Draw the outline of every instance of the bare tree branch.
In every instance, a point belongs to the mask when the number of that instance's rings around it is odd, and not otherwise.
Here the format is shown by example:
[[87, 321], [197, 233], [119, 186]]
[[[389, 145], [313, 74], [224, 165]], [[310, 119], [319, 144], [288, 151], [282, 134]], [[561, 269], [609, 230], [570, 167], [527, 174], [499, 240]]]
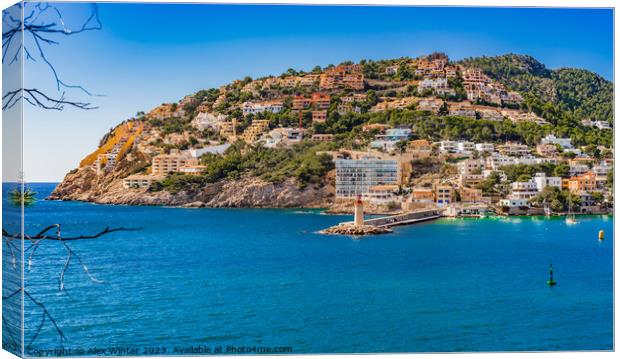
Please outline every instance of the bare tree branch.
[[[66, 250], [67, 257], [59, 275], [59, 284], [61, 292], [65, 290], [64, 281], [65, 275], [71, 263], [71, 259], [75, 257], [83, 271], [93, 283], [104, 283], [93, 276], [79, 254], [72, 249], [66, 241], [72, 241], [90, 239], [95, 239], [110, 233], [122, 231], [133, 231], [143, 229], [141, 228], [127, 228], [121, 227], [113, 228], [107, 227], [101, 231], [92, 235], [82, 235], [63, 238], [61, 234], [61, 224], [54, 224], [44, 228], [34, 236], [27, 235], [20, 233], [10, 233], [3, 228], [2, 235], [4, 242], [10, 249], [14, 264], [16, 260], [15, 254], [18, 250], [13, 241], [18, 240], [26, 240], [32, 243], [25, 249], [24, 253], [30, 252], [28, 261], [30, 269], [32, 259], [36, 251], [40, 246], [42, 242], [47, 240], [60, 242]], [[41, 320], [34, 333], [30, 339], [26, 349], [30, 348], [40, 333], [47, 321], [51, 323], [59, 337], [61, 349], [66, 338], [55, 319], [44, 304], [35, 299], [23, 286], [12, 292], [12, 293], [2, 297], [3, 301], [7, 301], [21, 293], [23, 297], [41, 309]], [[8, 324], [3, 317], [3, 327], [6, 331], [13, 342], [18, 345]], [[55, 229], [55, 233], [49, 233]]]
[[[10, 65], [18, 61], [21, 54], [27, 60], [36, 62], [37, 58], [46, 64], [54, 79], [56, 90], [60, 92], [60, 96], [47, 95], [39, 89], [30, 89], [22, 88], [10, 91], [3, 95], [3, 110], [10, 109], [22, 99], [34, 106], [50, 110], [63, 110], [66, 105], [85, 110], [98, 108], [87, 102], [65, 100], [65, 90], [78, 90], [89, 96], [102, 96], [93, 93], [80, 85], [68, 83], [62, 79], [56, 68], [46, 54], [44, 46], [54, 46], [60, 43], [56, 36], [71, 36], [88, 31], [94, 31], [103, 29], [99, 16], [97, 4], [90, 4], [90, 13], [87, 19], [75, 29], [68, 27], [60, 10], [54, 5], [47, 3], [27, 4], [30, 9], [28, 15], [17, 19], [7, 12], [3, 12], [3, 22], [5, 30], [2, 35], [2, 62]], [[23, 4], [16, 4], [20, 9]], [[35, 49], [36, 57], [32, 54]], [[33, 46], [32, 50], [27, 46]]]

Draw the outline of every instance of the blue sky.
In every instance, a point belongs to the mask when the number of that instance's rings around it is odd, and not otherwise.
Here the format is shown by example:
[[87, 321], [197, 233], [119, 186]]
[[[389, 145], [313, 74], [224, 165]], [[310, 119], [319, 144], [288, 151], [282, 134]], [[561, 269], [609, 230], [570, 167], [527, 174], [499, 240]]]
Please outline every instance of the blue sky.
[[[586, 68], [611, 80], [613, 76], [613, 15], [612, 10], [499, 8], [336, 6], [289, 6], [174, 4], [135, 4], [101, 3], [98, 8], [104, 29], [61, 38], [61, 44], [47, 48], [46, 53], [65, 81], [81, 84], [90, 90], [106, 96], [90, 98], [74, 91], [67, 92], [67, 97], [91, 101], [100, 108], [89, 111], [67, 109], [61, 112], [45, 111], [27, 107], [25, 115], [25, 172], [27, 181], [59, 181], [68, 170], [76, 167], [80, 159], [95, 148], [102, 135], [110, 128], [141, 110], [148, 110], [164, 102], [175, 101], [200, 89], [216, 87], [247, 75], [255, 77], [283, 72], [289, 67], [308, 70], [317, 65], [326, 65], [346, 60], [379, 59], [407, 56], [414, 57], [434, 51], [444, 51], [453, 59], [485, 55], [490, 56], [512, 52], [532, 55], [550, 68], [569, 67]], [[27, 62], [25, 83], [53, 90], [49, 70], [39, 62]], [[86, 4], [59, 4], [67, 23], [79, 23], [90, 12]]]

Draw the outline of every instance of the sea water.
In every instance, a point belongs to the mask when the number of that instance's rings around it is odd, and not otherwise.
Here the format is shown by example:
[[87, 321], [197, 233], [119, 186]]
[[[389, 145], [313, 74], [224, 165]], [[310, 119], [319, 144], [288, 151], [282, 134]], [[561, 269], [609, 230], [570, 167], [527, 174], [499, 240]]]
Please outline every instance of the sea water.
[[[287, 348], [293, 353], [334, 353], [575, 350], [611, 350], [613, 346], [613, 216], [580, 216], [576, 225], [567, 225], [562, 218], [525, 217], [473, 219], [446, 219], [395, 228], [392, 234], [358, 238], [322, 235], [316, 232], [351, 217], [325, 214], [318, 210], [221, 209], [194, 209], [136, 206], [120, 206], [41, 200], [53, 190], [55, 184], [32, 184], [39, 200], [26, 209], [26, 234], [32, 234], [50, 224], [60, 223], [62, 237], [94, 234], [108, 227], [141, 227], [137, 230], [111, 233], [95, 239], [66, 242], [76, 255], [71, 258], [61, 291], [59, 279], [69, 253], [58, 241], [42, 241], [25, 273], [26, 291], [46, 308], [66, 338], [61, 346], [72, 350], [71, 355], [109, 355], [118, 347], [137, 351], [125, 354], [184, 354], [212, 348], [250, 348]], [[43, 316], [42, 308], [26, 300], [25, 340], [31, 355], [60, 347], [60, 336], [48, 319], [32, 341]], [[556, 287], [547, 286], [549, 264], [553, 264]], [[89, 279], [76, 256], [82, 261], [96, 281]], [[598, 241], [598, 230], [605, 230], [605, 240]]]

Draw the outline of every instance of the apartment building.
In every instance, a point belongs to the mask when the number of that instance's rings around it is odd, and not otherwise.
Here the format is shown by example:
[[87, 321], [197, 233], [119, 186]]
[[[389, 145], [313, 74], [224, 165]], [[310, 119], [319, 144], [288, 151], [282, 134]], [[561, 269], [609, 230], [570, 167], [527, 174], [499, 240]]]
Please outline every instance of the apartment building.
[[481, 173], [461, 173], [458, 178], [458, 183], [461, 188], [466, 187], [475, 187], [479, 185], [485, 178], [483, 174]]
[[361, 66], [358, 64], [353, 64], [351, 65], [341, 65], [325, 70], [323, 74], [320, 77], [319, 87], [323, 89], [332, 89], [339, 86], [356, 90], [364, 90], [364, 77]]
[[478, 143], [476, 144], [475, 145], [475, 150], [481, 153], [484, 152], [493, 153], [495, 150], [495, 145], [492, 143]]
[[308, 74], [306, 75], [298, 78], [299, 80], [298, 85], [301, 86], [307, 87], [316, 85], [319, 81], [320, 75], [316, 74]]
[[423, 93], [430, 90], [439, 95], [454, 95], [455, 93], [454, 89], [450, 89], [447, 78], [443, 77], [438, 77], [436, 78], [426, 78], [419, 82], [418, 87], [418, 93], [422, 94]]
[[415, 158], [426, 158], [431, 156], [433, 150], [433, 144], [427, 140], [414, 140], [409, 142], [407, 146], [406, 153], [411, 154]]
[[363, 102], [367, 100], [367, 96], [364, 92], [360, 94], [355, 94], [341, 97], [340, 100], [341, 103], [346, 103], [350, 104], [356, 102]]
[[230, 120], [232, 121], [225, 121], [220, 123], [220, 133], [219, 131], [220, 136], [225, 138], [228, 140], [234, 140], [235, 137], [236, 139], [236, 130], [237, 120], [235, 119]]
[[361, 109], [359, 106], [355, 106], [350, 103], [341, 103], [337, 105], [337, 112], [341, 115], [343, 115], [347, 113], [361, 113]]
[[292, 102], [292, 109], [295, 110], [301, 110], [306, 109], [310, 107], [312, 103], [312, 99], [311, 98], [307, 98], [304, 96], [297, 95], [293, 97]]
[[538, 144], [536, 147], [536, 153], [544, 157], [552, 157], [558, 154], [558, 150], [555, 144]]
[[446, 207], [450, 204], [454, 202], [454, 190], [452, 186], [446, 185], [437, 185], [435, 188], [435, 201], [438, 207]]
[[249, 127], [246, 128], [240, 138], [247, 143], [252, 143], [256, 141], [269, 127], [269, 120], [253, 120]]
[[163, 179], [163, 176], [144, 175], [140, 174], [135, 174], [127, 177], [123, 179], [123, 188], [128, 189], [148, 189], [156, 181]]
[[491, 82], [491, 80], [488, 76], [484, 74], [482, 70], [477, 68], [468, 68], [463, 71], [462, 77], [463, 77], [463, 85], [478, 85], [487, 84]]
[[319, 142], [330, 142], [334, 140], [334, 135], [332, 134], [314, 134], [313, 136], [312, 134], [311, 140]]
[[548, 176], [544, 173], [536, 173], [532, 180], [533, 180], [536, 186], [537, 191], [541, 192], [544, 188], [549, 187], [562, 188], [562, 178], [554, 176]]
[[400, 178], [400, 168], [398, 160], [386, 160], [368, 157], [357, 159], [335, 159], [336, 171], [336, 198], [356, 198], [356, 196], [364, 194], [370, 187], [378, 185], [393, 184], [398, 185]]
[[220, 129], [220, 124], [226, 120], [227, 116], [220, 114], [216, 114], [205, 112], [201, 112], [194, 118], [191, 125], [200, 130], [211, 129], [217, 131]]
[[311, 99], [313, 105], [318, 109], [320, 109], [325, 110], [329, 108], [331, 101], [331, 97], [329, 94], [317, 93], [313, 93]]
[[422, 111], [429, 111], [433, 113], [437, 113], [440, 109], [443, 104], [443, 100], [439, 99], [422, 99], [418, 101], [417, 106], [417, 110]]
[[256, 114], [264, 112], [268, 112], [277, 113], [281, 112], [283, 108], [283, 101], [272, 101], [256, 102], [252, 102], [248, 101], [248, 102], [243, 103], [242, 107], [243, 115], [246, 116], [250, 114]]
[[483, 201], [483, 199], [482, 190], [474, 188], [468, 188], [464, 187], [459, 189], [460, 201], [463, 203], [477, 203]]
[[467, 154], [471, 153], [476, 150], [476, 148], [475, 143], [467, 141], [461, 141], [457, 142], [457, 152], [460, 153]]
[[596, 191], [597, 187], [596, 174], [590, 171], [582, 175], [572, 177], [567, 180], [567, 184], [568, 190], [574, 193], [579, 193], [583, 191], [588, 192]]
[[560, 145], [562, 148], [567, 149], [573, 148], [573, 146], [570, 138], [558, 138], [554, 135], [552, 133], [541, 139], [541, 144], [546, 145]]
[[466, 159], [457, 163], [457, 168], [460, 174], [481, 174], [485, 167], [485, 163], [484, 159]]
[[504, 117], [501, 112], [495, 109], [478, 109], [477, 111], [480, 115], [481, 118], [485, 120], [496, 121], [501, 121], [505, 118]]
[[401, 201], [400, 197], [396, 194], [399, 189], [399, 185], [376, 185], [368, 188], [366, 192], [362, 196], [363, 199], [371, 203], [381, 205], [385, 205], [391, 203], [400, 203]]
[[180, 168], [184, 166], [191, 165], [198, 165], [198, 160], [186, 154], [182, 154], [177, 151], [172, 150], [174, 151], [169, 154], [161, 154], [156, 156], [152, 158], [152, 175], [166, 175], [170, 173], [179, 172]]
[[312, 111], [312, 122], [316, 122], [321, 123], [325, 122], [327, 119], [327, 110], [314, 110], [316, 111]]
[[384, 134], [380, 134], [375, 136], [375, 140], [370, 143], [370, 147], [373, 148], [382, 149], [386, 151], [393, 151], [395, 148], [395, 146], [398, 142], [408, 140], [412, 133], [412, 130], [409, 128], [393, 128], [391, 129], [387, 129]]
[[385, 69], [385, 74], [388, 75], [393, 75], [397, 74], [399, 66], [397, 65], [393, 65], [391, 66], [387, 66]]
[[513, 157], [508, 156], [504, 155], [495, 154], [486, 158], [486, 166], [488, 169], [496, 171], [497, 170], [504, 166], [516, 164], [516, 159]]
[[456, 141], [444, 140], [445, 141], [440, 141], [436, 143], [440, 152], [449, 153], [455, 153], [458, 149], [458, 144]]
[[513, 182], [511, 185], [511, 193], [509, 198], [514, 199], [519, 199], [528, 200], [538, 194], [537, 184], [532, 180], [524, 182]]
[[512, 156], [523, 156], [529, 154], [529, 148], [527, 145], [516, 143], [508, 142], [503, 145], [499, 145], [497, 148], [499, 153], [503, 155]]
[[207, 170], [207, 166], [203, 165], [193, 164], [195, 165], [185, 165], [180, 167], [179, 170], [180, 173], [189, 174], [199, 174], [204, 172]]

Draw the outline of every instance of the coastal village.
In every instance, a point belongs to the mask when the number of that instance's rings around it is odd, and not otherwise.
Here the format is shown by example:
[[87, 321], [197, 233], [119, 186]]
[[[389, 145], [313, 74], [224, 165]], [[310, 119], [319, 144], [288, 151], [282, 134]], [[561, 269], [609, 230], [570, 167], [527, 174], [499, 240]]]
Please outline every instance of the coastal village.
[[[334, 187], [326, 201], [329, 211], [352, 213], [360, 203], [368, 214], [401, 215], [423, 211], [444, 216], [541, 215], [580, 213], [610, 213], [613, 203], [613, 149], [610, 144], [575, 142], [571, 137], [558, 133], [552, 119], [529, 108], [523, 95], [487, 75], [483, 69], [452, 61], [443, 53], [435, 53], [427, 56], [361, 64], [347, 63], [306, 72], [290, 70], [278, 77], [248, 78], [183, 98], [179, 103], [163, 104], [147, 113], [142, 112], [113, 129], [103, 138], [99, 148], [83, 160], [75, 171], [94, 173], [95, 179], [112, 175], [116, 190], [136, 195], [159, 191], [168, 180], [205, 178], [214, 161], [240, 145], [270, 150], [312, 148], [314, 155], [330, 159], [325, 173], [316, 185]], [[421, 132], [427, 117], [431, 118], [530, 129], [540, 135], [521, 142], [509, 134], [479, 141], [465, 133], [445, 134], [439, 125], [435, 139]], [[611, 137], [612, 125], [606, 120], [582, 117], [577, 125], [582, 131]], [[389, 120], [394, 113], [413, 113], [421, 120], [412, 124]]]

